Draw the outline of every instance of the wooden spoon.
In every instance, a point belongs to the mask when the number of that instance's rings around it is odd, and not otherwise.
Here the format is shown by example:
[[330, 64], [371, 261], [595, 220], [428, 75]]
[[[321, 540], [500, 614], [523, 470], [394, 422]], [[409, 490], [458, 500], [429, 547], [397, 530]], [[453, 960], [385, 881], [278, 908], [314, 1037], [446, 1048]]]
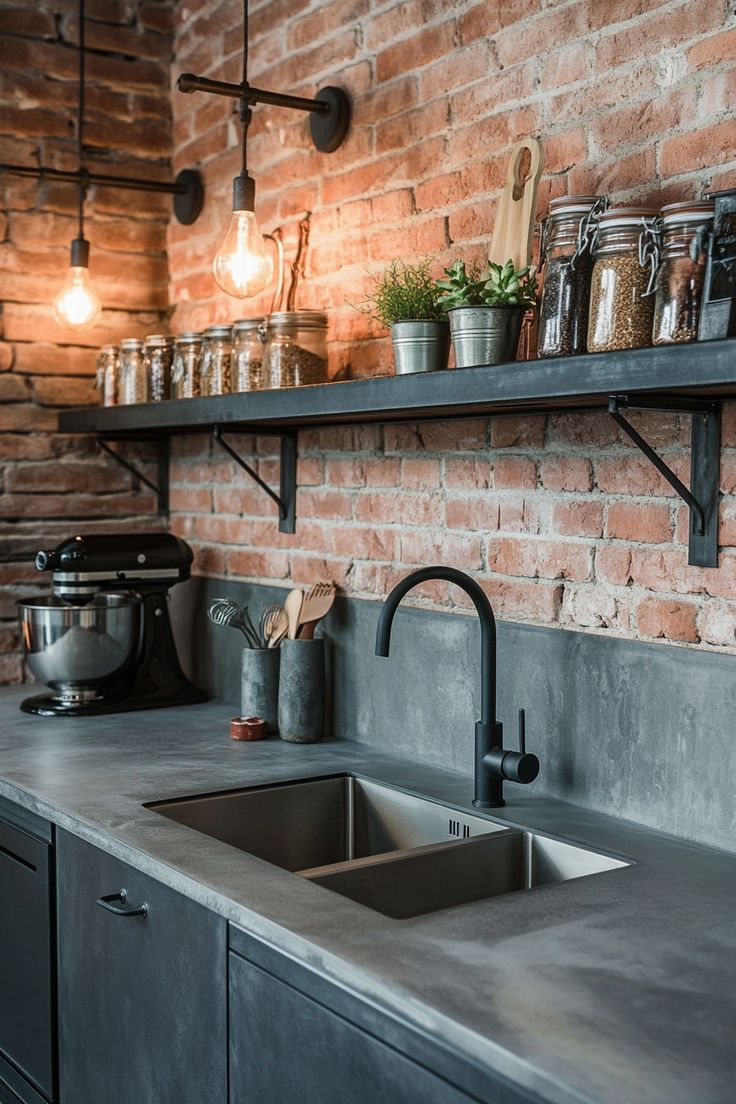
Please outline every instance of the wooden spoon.
[[296, 639], [304, 597], [303, 592], [295, 588], [288, 594], [284, 604], [284, 609], [287, 620], [287, 634], [288, 639], [292, 640]]
[[312, 586], [305, 597], [301, 612], [298, 639], [312, 639], [317, 624], [329, 611], [334, 601], [335, 595], [335, 588], [333, 583], [317, 583]]

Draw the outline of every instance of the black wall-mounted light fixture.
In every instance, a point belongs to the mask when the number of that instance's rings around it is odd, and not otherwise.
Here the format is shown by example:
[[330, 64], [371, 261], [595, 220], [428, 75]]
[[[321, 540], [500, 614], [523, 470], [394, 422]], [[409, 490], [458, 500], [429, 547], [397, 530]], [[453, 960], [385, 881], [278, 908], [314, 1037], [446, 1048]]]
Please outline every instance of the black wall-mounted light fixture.
[[188, 169], [180, 172], [173, 183], [144, 181], [122, 176], [87, 171], [84, 164], [85, 54], [85, 0], [79, 0], [79, 84], [77, 126], [77, 144], [78, 166], [77, 170], [58, 170], [44, 167], [0, 164], [0, 171], [19, 176], [73, 183], [78, 186], [78, 234], [71, 244], [70, 269], [54, 302], [54, 314], [57, 321], [65, 327], [75, 330], [86, 330], [93, 326], [100, 314], [101, 303], [90, 281], [89, 268], [89, 243], [84, 236], [84, 203], [88, 188], [94, 184], [114, 188], [172, 194], [174, 198], [174, 211], [179, 222], [188, 225], [195, 221], [202, 210], [204, 195], [200, 174], [195, 170]]
[[242, 170], [233, 180], [232, 216], [224, 239], [214, 259], [213, 270], [215, 280], [223, 291], [236, 298], [247, 298], [257, 295], [266, 288], [272, 279], [273, 267], [255, 216], [255, 183], [247, 168], [247, 134], [254, 104], [265, 104], [293, 109], [309, 113], [311, 134], [315, 147], [321, 152], [333, 152], [340, 146], [348, 131], [351, 115], [350, 102], [346, 93], [338, 87], [325, 87], [312, 99], [272, 92], [252, 87], [248, 80], [248, 0], [243, 1], [243, 63], [241, 84], [235, 84], [184, 73], [178, 79], [178, 90], [185, 93], [204, 92], [238, 99], [242, 134]]

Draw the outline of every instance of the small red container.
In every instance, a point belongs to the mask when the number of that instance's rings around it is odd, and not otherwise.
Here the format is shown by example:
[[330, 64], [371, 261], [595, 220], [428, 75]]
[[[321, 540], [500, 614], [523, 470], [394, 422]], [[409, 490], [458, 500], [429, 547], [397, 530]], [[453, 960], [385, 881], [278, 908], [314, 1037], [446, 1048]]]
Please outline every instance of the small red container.
[[238, 717], [231, 719], [230, 726], [230, 734], [232, 739], [240, 741], [252, 741], [265, 739], [267, 734], [266, 729], [266, 723], [264, 719], [260, 717], [255, 716], [247, 718]]

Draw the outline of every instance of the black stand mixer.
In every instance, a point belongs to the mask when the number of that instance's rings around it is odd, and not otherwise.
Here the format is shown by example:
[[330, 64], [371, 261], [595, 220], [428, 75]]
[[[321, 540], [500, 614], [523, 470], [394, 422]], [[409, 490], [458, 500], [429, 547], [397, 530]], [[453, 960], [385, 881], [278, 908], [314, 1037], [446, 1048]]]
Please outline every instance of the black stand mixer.
[[51, 551], [39, 551], [34, 562], [39, 571], [52, 571], [53, 596], [18, 603], [27, 664], [36, 678], [51, 688], [53, 693], [27, 698], [21, 706], [22, 711], [44, 715], [89, 715], [192, 704], [206, 701], [207, 695], [186, 678], [179, 664], [168, 611], [168, 590], [172, 585], [189, 579], [193, 553], [187, 544], [169, 533], [151, 534], [99, 535], [74, 536]]

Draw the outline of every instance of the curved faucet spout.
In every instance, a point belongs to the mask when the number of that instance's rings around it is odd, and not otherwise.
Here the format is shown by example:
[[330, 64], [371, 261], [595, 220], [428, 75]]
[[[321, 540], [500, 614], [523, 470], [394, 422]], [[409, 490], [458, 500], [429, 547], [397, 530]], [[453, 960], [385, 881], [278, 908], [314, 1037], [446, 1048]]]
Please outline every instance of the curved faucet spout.
[[467, 593], [473, 602], [479, 617], [481, 629], [481, 723], [489, 725], [495, 723], [496, 701], [496, 625], [493, 610], [485, 593], [477, 582], [467, 574], [459, 570], [443, 566], [433, 566], [412, 571], [394, 587], [385, 600], [379, 618], [376, 635], [375, 655], [389, 657], [392, 624], [397, 608], [407, 593], [416, 586], [427, 581], [437, 579], [454, 583]]
[[523, 736], [523, 710], [520, 716], [520, 752], [509, 751], [503, 747], [503, 728], [496, 718], [496, 624], [491, 604], [481, 587], [472, 577], [454, 568], [435, 566], [412, 571], [395, 586], [385, 600], [377, 625], [375, 654], [388, 658], [393, 620], [400, 602], [411, 589], [424, 582], [436, 579], [454, 583], [466, 592], [473, 602], [479, 617], [481, 632], [481, 719], [475, 724], [475, 778], [474, 805], [485, 808], [504, 806], [503, 791], [504, 780], [525, 784], [534, 780], [539, 770], [539, 762], [536, 756], [526, 753]]

